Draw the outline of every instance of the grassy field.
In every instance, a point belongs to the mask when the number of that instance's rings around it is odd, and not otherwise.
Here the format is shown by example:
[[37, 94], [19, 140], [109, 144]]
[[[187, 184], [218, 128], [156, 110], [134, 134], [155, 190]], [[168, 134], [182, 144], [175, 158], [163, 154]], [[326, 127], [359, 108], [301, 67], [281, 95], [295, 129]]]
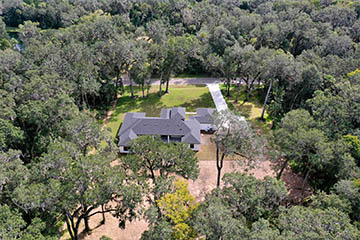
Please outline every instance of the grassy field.
[[230, 97], [226, 97], [226, 88], [223, 83], [220, 87], [226, 102], [228, 105], [229, 109], [233, 111], [238, 112], [248, 120], [249, 120], [264, 130], [268, 131], [271, 126], [271, 119], [269, 119], [268, 115], [265, 111], [265, 123], [259, 120], [262, 112], [263, 103], [259, 96], [260, 96], [259, 92], [261, 89], [254, 90], [252, 95], [250, 97], [250, 101], [244, 103], [245, 98], [246, 100], [245, 87], [241, 86], [238, 102], [236, 104], [235, 102], [237, 90], [236, 86], [231, 86], [230, 91]]
[[130, 96], [130, 91], [127, 86], [126, 94], [119, 99], [116, 107], [111, 117], [108, 122], [107, 127], [111, 129], [113, 137], [115, 138], [126, 112], [146, 112], [146, 115], [150, 117], [155, 117], [159, 115], [162, 108], [181, 107], [186, 107], [186, 112], [192, 112], [196, 111], [196, 108], [203, 107], [215, 107], [212, 99], [207, 87], [204, 85], [178, 85], [174, 86], [170, 85], [170, 93], [165, 95], [160, 98], [157, 94], [158, 87], [153, 85], [148, 98], [142, 98], [142, 96], [139, 88], [134, 88], [137, 96], [134, 100]]

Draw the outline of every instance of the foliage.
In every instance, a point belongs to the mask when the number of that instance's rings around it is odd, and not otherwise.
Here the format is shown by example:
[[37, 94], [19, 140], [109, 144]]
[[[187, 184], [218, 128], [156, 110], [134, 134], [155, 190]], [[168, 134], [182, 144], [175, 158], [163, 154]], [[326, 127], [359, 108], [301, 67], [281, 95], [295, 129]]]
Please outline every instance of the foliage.
[[245, 217], [248, 221], [253, 222], [261, 218], [267, 219], [277, 214], [282, 202], [287, 198], [287, 190], [283, 182], [267, 176], [263, 180], [259, 180], [252, 176], [246, 176], [245, 174], [233, 173], [225, 174], [223, 178], [224, 182], [224, 187], [221, 192], [225, 201], [232, 211], [234, 215], [240, 214]]
[[327, 194], [324, 192], [318, 192], [317, 194], [310, 197], [311, 203], [311, 207], [316, 208], [318, 208], [324, 210], [332, 208], [337, 209], [342, 212], [349, 214], [351, 213], [351, 204], [349, 200], [338, 195], [333, 193], [331, 194]]
[[296, 206], [279, 216], [279, 222], [278, 226], [281, 232], [282, 239], [316, 239], [320, 238], [331, 239], [356, 239], [359, 234], [359, 230], [350, 223], [350, 218], [345, 214], [336, 209], [331, 208], [326, 210], [306, 208], [300, 206]]
[[359, 137], [348, 134], [349, 135], [344, 136], [344, 140], [350, 144], [351, 146], [351, 154], [354, 159], [357, 160], [358, 165], [360, 165], [360, 141]]
[[41, 240], [50, 239], [56, 239], [56, 237], [47, 237], [43, 236], [41, 232], [46, 228], [45, 224], [38, 218], [34, 218], [29, 226], [25, 221], [24, 221], [20, 213], [16, 210], [11, 210], [10, 206], [4, 205], [0, 205], [0, 235], [1, 239], [28, 239], [26, 240], [37, 239]]
[[349, 153], [349, 147], [340, 139], [336, 141], [331, 141], [326, 135], [326, 133], [319, 129], [317, 125], [318, 122], [305, 110], [299, 109], [287, 113], [275, 133], [275, 141], [281, 148], [281, 150], [285, 157], [285, 160], [279, 174], [279, 177], [289, 161], [293, 169], [302, 173], [307, 181], [309, 179], [312, 185], [321, 189], [327, 189], [339, 180], [343, 178], [355, 177], [359, 175], [359, 170], [354, 160]]
[[228, 110], [214, 113], [213, 122], [216, 130], [212, 141], [214, 141], [216, 145], [216, 157], [218, 174], [217, 183], [218, 188], [220, 185], [220, 177], [221, 171], [225, 157], [234, 155], [238, 155], [242, 158], [239, 162], [239, 166], [245, 167], [246, 170], [255, 166], [264, 153], [264, 144], [260, 138], [255, 133], [248, 122], [243, 118], [234, 114]]
[[198, 210], [196, 213], [194, 223], [195, 228], [200, 234], [205, 236], [210, 239], [218, 239], [221, 237], [225, 239], [230, 239], [234, 236], [238, 236], [240, 239], [247, 236], [248, 230], [246, 227], [245, 218], [240, 216], [235, 219], [232, 215], [231, 209], [228, 209], [221, 200], [222, 199], [212, 196], [207, 196], [204, 202], [200, 205]]
[[[138, 155], [122, 160], [128, 170], [109, 167], [109, 162], [115, 159], [113, 139], [94, 122], [91, 115], [93, 109], [107, 109], [119, 92], [123, 94], [109, 123], [113, 138], [126, 111], [142, 111], [157, 117], [162, 107], [183, 106], [192, 112], [198, 107], [213, 107], [208, 92], [199, 87], [172, 88], [171, 93], [160, 98], [150, 90], [150, 77], [159, 77], [161, 81], [159, 93], [163, 95], [162, 84], [166, 84], [165, 92], [170, 93], [169, 86], [173, 74], [189, 73], [220, 76], [225, 80], [228, 96], [232, 85], [236, 87], [234, 92], [236, 101], [244, 94], [244, 101], [255, 95], [263, 104], [263, 118], [266, 110], [272, 122], [276, 147], [279, 151], [280, 170], [289, 166], [304, 177], [315, 190], [323, 190], [332, 194], [317, 192], [307, 208], [289, 208], [280, 218], [265, 206], [256, 206], [261, 210], [251, 213], [242, 210], [240, 218], [234, 218], [221, 199], [209, 200], [203, 208], [209, 210], [209, 215], [203, 214], [200, 222], [213, 227], [198, 232], [210, 237], [253, 239], [319, 238], [319, 233], [326, 238], [337, 238], [318, 222], [325, 222], [345, 239], [352, 237], [353, 229], [348, 223], [347, 213], [352, 221], [358, 221], [358, 181], [360, 177], [359, 152], [360, 120], [359, 115], [360, 67], [360, 3], [356, 1], [341, 1], [251, 0], [247, 1], [143, 0], [1, 0], [0, 8], [0, 206], [21, 225], [20, 232], [14, 229], [14, 234], [25, 239], [42, 238], [39, 234], [48, 239], [52, 237], [47, 229], [54, 225], [54, 219], [66, 211], [75, 219], [87, 220], [90, 216], [85, 209], [101, 206], [111, 199], [117, 199], [119, 208], [112, 212], [123, 222], [127, 218], [134, 218], [137, 202], [144, 196], [160, 198], [172, 189], [173, 174], [194, 180], [198, 174], [197, 159], [182, 146], [144, 145], [162, 153], [155, 157], [150, 151], [156, 172], [153, 177], [143, 158], [141, 146], [137, 146]], [[231, 121], [231, 131], [217, 131], [219, 177], [224, 157], [238, 153], [246, 158], [242, 163], [246, 165], [263, 154], [263, 143], [251, 129], [238, 121]], [[147, 213], [151, 228], [142, 238], [171, 239], [172, 226], [160, 212], [153, 198]], [[291, 225], [297, 217], [305, 224], [299, 229]], [[146, 99], [136, 98], [137, 83]], [[311, 227], [311, 222], [316, 213], [320, 216]], [[91, 182], [108, 187], [101, 190]], [[279, 185], [272, 190], [279, 194]], [[237, 196], [238, 192], [230, 187], [233, 194]], [[87, 196], [79, 196], [83, 189]], [[224, 211], [219, 213], [215, 211], [217, 207]], [[91, 174], [103, 176], [102, 180]], [[332, 226], [340, 219], [342, 223]], [[258, 186], [255, 180], [248, 181]], [[225, 222], [216, 222], [217, 217]], [[309, 234], [300, 231], [307, 229]], [[83, 209], [76, 211], [80, 205]]]
[[[25, 183], [16, 188], [13, 193], [14, 198], [18, 205], [25, 211], [46, 211], [62, 213], [67, 224], [68, 230], [72, 239], [77, 239], [79, 232], [79, 224], [83, 219], [85, 224], [85, 230], [89, 231], [88, 221], [91, 216], [104, 212], [119, 212], [118, 216], [122, 222], [129, 218], [131, 219], [135, 216], [130, 208], [136, 204], [139, 199], [136, 195], [136, 186], [124, 186], [124, 174], [120, 168], [116, 167], [111, 167], [110, 163], [115, 157], [109, 149], [100, 150], [93, 154], [84, 153], [80, 146], [73, 143], [62, 140], [58, 140], [50, 144], [47, 154], [43, 154], [37, 163], [32, 164], [29, 175]], [[110, 200], [114, 200], [117, 203], [115, 207], [107, 205]], [[128, 187], [132, 188], [133, 195], [122, 196], [129, 193]], [[105, 210], [100, 211], [95, 209], [101, 206], [105, 206]], [[128, 210], [127, 214], [123, 213]]]
[[[186, 179], [190, 179], [194, 180], [198, 177], [199, 171], [198, 160], [192, 150], [184, 143], [164, 143], [159, 136], [142, 136], [130, 142], [130, 147], [129, 154], [121, 159], [121, 167], [128, 173], [128, 177], [141, 188], [141, 193], [143, 197], [147, 202], [146, 206], [145, 215], [150, 224], [150, 231], [145, 233], [142, 238], [144, 239], [153, 238], [158, 235], [160, 230], [165, 231], [169, 234], [171, 232], [168, 227], [162, 230], [161, 225], [170, 226], [168, 223], [164, 222], [163, 217], [171, 213], [166, 213], [165, 200], [169, 197], [163, 197], [171, 190], [173, 181], [176, 176], [180, 176]], [[174, 222], [177, 229], [174, 234], [183, 234], [181, 228], [186, 227], [183, 222]], [[186, 192], [184, 188], [180, 188], [178, 194]], [[191, 206], [191, 196], [187, 200]], [[192, 234], [190, 230], [182, 229], [190, 232], [185, 234]], [[160, 205], [163, 205], [163, 211], [162, 213]]]
[[276, 239], [279, 234], [276, 230], [271, 228], [267, 219], [272, 219], [277, 217], [281, 212], [281, 202], [287, 197], [287, 191], [285, 185], [280, 181], [267, 177], [263, 180], [259, 180], [252, 176], [248, 176], [244, 174], [235, 173], [225, 174], [223, 178], [225, 185], [223, 189], [216, 189], [211, 193], [206, 195], [205, 201], [201, 203], [195, 214], [194, 221], [194, 225], [196, 230], [210, 239], [217, 239], [221, 237], [225, 239], [233, 239], [234, 235], [238, 239], [257, 239], [256, 236], [258, 236], [262, 239]]
[[358, 214], [357, 214], [360, 208], [360, 198], [359, 183], [358, 185], [359, 179], [351, 181], [349, 180], [342, 180], [335, 184], [334, 188], [334, 192], [340, 196], [345, 201], [349, 201], [351, 205], [350, 215], [352, 219], [353, 219], [358, 222], [360, 221]]
[[179, 179], [174, 182], [174, 189], [173, 193], [168, 193], [161, 197], [157, 202], [160, 208], [164, 213], [164, 215], [170, 219], [173, 226], [173, 239], [191, 239], [196, 237], [196, 233], [193, 228], [189, 225], [191, 216], [198, 206], [195, 202], [195, 198], [189, 193], [188, 187], [188, 183], [180, 179]]

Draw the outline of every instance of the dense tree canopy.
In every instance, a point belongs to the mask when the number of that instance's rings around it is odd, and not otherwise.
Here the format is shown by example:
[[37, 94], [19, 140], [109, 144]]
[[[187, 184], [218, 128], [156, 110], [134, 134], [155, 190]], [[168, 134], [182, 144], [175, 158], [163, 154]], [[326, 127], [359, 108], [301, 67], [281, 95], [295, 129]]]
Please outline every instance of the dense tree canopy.
[[[93, 110], [108, 106], [118, 94], [123, 94], [125, 81], [131, 85], [131, 94], [134, 98], [133, 85], [142, 85], [144, 98], [152, 78], [160, 78], [159, 96], [171, 92], [169, 84], [173, 75], [184, 73], [219, 77], [225, 82], [228, 96], [232, 87], [237, 87], [236, 101], [244, 89], [247, 102], [257, 94], [264, 107], [262, 118], [272, 122], [271, 138], [267, 147], [276, 149], [275, 160], [280, 166], [279, 177], [288, 165], [307, 180], [314, 191], [314, 199], [304, 199], [305, 206], [292, 207], [282, 210], [276, 202], [284, 199], [283, 185], [275, 180], [265, 179], [262, 183], [244, 176], [230, 175], [225, 177], [225, 188], [209, 195], [194, 214], [201, 224], [185, 223], [200, 234], [211, 239], [231, 239], [235, 234], [243, 239], [316, 239], [320, 236], [329, 239], [355, 239], [359, 234], [353, 224], [359, 221], [360, 137], [360, 0], [336, 0], [238, 0], [160, 0], [0, 0], [0, 214], [0, 238], [47, 239], [58, 236], [57, 225], [59, 221], [67, 222], [73, 238], [77, 238], [76, 225], [86, 221], [95, 213], [111, 211], [123, 222], [136, 216], [138, 203], [146, 196], [152, 207], [146, 213], [152, 229], [143, 238], [172, 239], [174, 223], [169, 220], [156, 202], [173, 189], [173, 176], [177, 175], [187, 179], [196, 179], [199, 173], [196, 156], [183, 145], [164, 145], [155, 139], [141, 139], [132, 146], [133, 155], [121, 159], [119, 167], [110, 167], [110, 162], [117, 158], [112, 139], [93, 118]], [[249, 159], [259, 151], [255, 133], [235, 121], [239, 133], [226, 138], [226, 131], [216, 133], [220, 160], [235, 153]], [[117, 209], [112, 209], [106, 204], [111, 200], [117, 201]], [[242, 190], [254, 192], [254, 196], [242, 196]], [[235, 206], [237, 201], [243, 202], [244, 206]], [[322, 202], [315, 196], [324, 196]]]

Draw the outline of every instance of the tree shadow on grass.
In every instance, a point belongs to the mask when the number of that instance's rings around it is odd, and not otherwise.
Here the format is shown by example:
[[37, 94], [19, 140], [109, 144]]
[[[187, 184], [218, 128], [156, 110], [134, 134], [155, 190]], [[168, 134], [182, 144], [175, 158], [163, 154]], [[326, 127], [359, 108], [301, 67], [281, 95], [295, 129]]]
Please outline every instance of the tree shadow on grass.
[[161, 98], [159, 97], [158, 93], [150, 93], [148, 97], [146, 98], [141, 98], [143, 99], [139, 101], [138, 109], [139, 107], [140, 112], [145, 112], [147, 117], [159, 117], [162, 108], [165, 108], [164, 104], [161, 102]]
[[186, 102], [180, 105], [181, 107], [185, 107], [187, 112], [195, 112], [197, 108], [215, 108], [215, 105], [212, 98], [211, 94], [208, 92], [203, 94], [198, 98], [188, 102]]
[[241, 115], [242, 115], [246, 118], [250, 118], [252, 112], [253, 106], [250, 104], [246, 104], [248, 105], [241, 105], [235, 109], [237, 110], [237, 111], [241, 113]]
[[[109, 120], [109, 122], [114, 122], [118, 121], [117, 115], [118, 116], [122, 114], [126, 114], [128, 112], [138, 112], [139, 108], [141, 113], [142, 112], [146, 112], [148, 116], [152, 115], [152, 111], [156, 112], [155, 113], [155, 115], [158, 111], [160, 114], [160, 110], [156, 110], [161, 107], [160, 99], [156, 93], [150, 93], [148, 97], [145, 98], [137, 96], [136, 98], [132, 98], [129, 96], [124, 96], [118, 99], [117, 105], [112, 114], [112, 116]], [[153, 110], [151, 109], [154, 108]]]
[[198, 88], [202, 88], [206, 87], [206, 84], [192, 84], [178, 85], [174, 84], [176, 85], [170, 85], [169, 87], [169, 91], [171, 91], [171, 89], [175, 87], [178, 88], [189, 88], [193, 87]]

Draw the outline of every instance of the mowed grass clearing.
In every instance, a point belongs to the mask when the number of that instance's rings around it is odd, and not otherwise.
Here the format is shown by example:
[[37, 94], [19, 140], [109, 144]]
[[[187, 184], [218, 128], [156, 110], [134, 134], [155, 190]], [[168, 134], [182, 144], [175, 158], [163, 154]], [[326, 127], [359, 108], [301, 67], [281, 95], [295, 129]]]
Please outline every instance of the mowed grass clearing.
[[225, 100], [230, 110], [237, 112], [241, 115], [245, 117], [249, 121], [251, 121], [254, 125], [259, 127], [267, 133], [271, 127], [272, 122], [269, 118], [267, 113], [265, 110], [265, 114], [264, 118], [267, 121], [263, 122], [259, 120], [262, 112], [263, 104], [262, 99], [260, 99], [260, 93], [261, 89], [257, 89], [253, 90], [253, 94], [251, 94], [248, 102], [244, 102], [245, 98], [246, 100], [245, 86], [241, 86], [238, 101], [237, 103], [235, 102], [236, 96], [238, 90], [236, 86], [232, 85], [230, 89], [230, 97], [226, 97], [226, 88], [224, 84], [221, 84], [220, 87]]
[[111, 129], [112, 135], [115, 138], [122, 122], [127, 112], [145, 112], [148, 117], [159, 117], [161, 109], [175, 107], [185, 107], [187, 112], [195, 112], [197, 108], [215, 108], [215, 104], [214, 104], [210, 93], [205, 85], [170, 85], [169, 89], [170, 93], [162, 96], [161, 99], [158, 95], [158, 86], [152, 86], [148, 97], [143, 99], [141, 89], [137, 87], [134, 87], [136, 98], [130, 98], [130, 89], [127, 87], [124, 95], [119, 98], [116, 106], [108, 122], [106, 127]]

